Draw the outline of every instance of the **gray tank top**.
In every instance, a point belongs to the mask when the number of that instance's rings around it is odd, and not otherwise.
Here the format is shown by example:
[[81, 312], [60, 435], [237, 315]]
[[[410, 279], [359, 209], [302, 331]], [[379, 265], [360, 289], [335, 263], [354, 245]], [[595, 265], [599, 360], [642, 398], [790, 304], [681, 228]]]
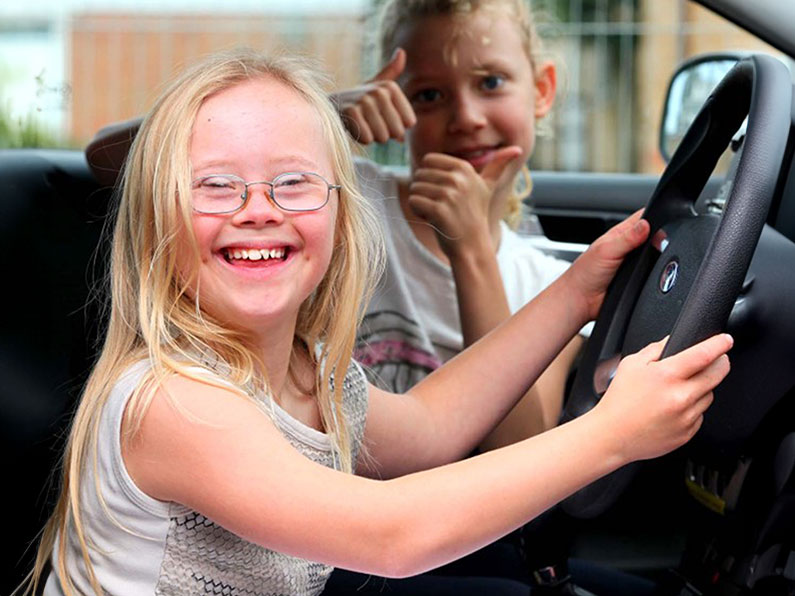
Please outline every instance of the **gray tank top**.
[[[109, 511], [115, 520], [111, 521], [94, 494], [94, 476], [86, 472], [81, 486], [87, 535], [96, 537], [97, 553], [92, 558], [96, 573], [106, 593], [136, 596], [148, 593], [179, 596], [198, 594], [221, 594], [235, 596], [318, 595], [322, 590], [333, 568], [320, 563], [285, 555], [249, 542], [226, 530], [200, 514], [178, 504], [154, 500], [138, 489], [125, 469], [121, 453], [119, 435], [121, 420], [127, 400], [149, 369], [148, 363], [139, 363], [121, 377], [104, 408], [99, 433], [98, 480]], [[331, 468], [338, 468], [329, 435], [306, 426], [268, 399], [264, 397], [259, 403], [290, 443], [309, 459]], [[343, 382], [343, 411], [350, 429], [354, 463], [361, 447], [367, 411], [367, 384], [361, 366], [352, 362]], [[74, 535], [67, 538], [70, 574], [79, 589], [89, 590]], [[57, 574], [53, 571], [44, 590], [47, 596], [61, 594]]]

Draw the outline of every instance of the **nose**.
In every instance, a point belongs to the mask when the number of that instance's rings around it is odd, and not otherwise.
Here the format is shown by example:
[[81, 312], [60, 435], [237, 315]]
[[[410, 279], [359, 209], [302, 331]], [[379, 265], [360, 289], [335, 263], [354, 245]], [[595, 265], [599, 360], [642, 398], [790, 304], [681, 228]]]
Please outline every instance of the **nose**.
[[462, 92], [456, 96], [452, 106], [448, 127], [450, 132], [470, 132], [486, 126], [486, 118], [481, 101], [470, 93]]
[[252, 184], [248, 186], [246, 201], [244, 207], [233, 214], [233, 220], [236, 225], [254, 227], [271, 224], [281, 223], [284, 219], [285, 213], [272, 201], [270, 194], [270, 187], [266, 184]]

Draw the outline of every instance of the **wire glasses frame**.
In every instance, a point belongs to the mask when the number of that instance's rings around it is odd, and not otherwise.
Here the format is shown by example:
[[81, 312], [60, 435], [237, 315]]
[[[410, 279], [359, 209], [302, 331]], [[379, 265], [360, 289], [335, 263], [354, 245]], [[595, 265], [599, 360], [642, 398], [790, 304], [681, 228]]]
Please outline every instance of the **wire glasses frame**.
[[253, 185], [264, 184], [269, 186], [268, 196], [279, 209], [288, 212], [303, 212], [319, 210], [327, 204], [332, 190], [341, 190], [341, 185], [330, 183], [319, 174], [312, 172], [284, 172], [270, 181], [255, 181], [247, 182], [238, 176], [230, 174], [212, 174], [195, 178], [191, 183], [192, 201], [194, 211], [205, 214], [230, 214], [240, 210], [246, 205], [250, 195], [248, 188]]

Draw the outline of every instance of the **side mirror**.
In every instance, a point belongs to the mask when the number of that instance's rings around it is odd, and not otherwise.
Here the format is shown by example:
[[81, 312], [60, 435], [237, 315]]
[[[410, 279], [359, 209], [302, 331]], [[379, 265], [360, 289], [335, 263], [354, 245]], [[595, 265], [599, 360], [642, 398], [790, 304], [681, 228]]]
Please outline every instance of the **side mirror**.
[[699, 55], [683, 63], [674, 74], [669, 85], [664, 107], [660, 130], [659, 147], [663, 158], [668, 162], [694, 118], [717, 84], [744, 54], [738, 53], [712, 53]]

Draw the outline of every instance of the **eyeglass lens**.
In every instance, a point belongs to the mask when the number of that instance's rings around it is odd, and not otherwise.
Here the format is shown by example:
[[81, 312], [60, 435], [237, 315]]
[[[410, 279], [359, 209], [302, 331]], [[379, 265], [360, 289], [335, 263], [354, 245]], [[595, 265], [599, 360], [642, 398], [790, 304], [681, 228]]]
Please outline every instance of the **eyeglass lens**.
[[192, 197], [194, 209], [204, 213], [228, 213], [240, 209], [245, 202], [251, 186], [264, 184], [270, 187], [266, 192], [277, 206], [286, 211], [305, 211], [318, 209], [324, 206], [328, 199], [330, 189], [329, 185], [320, 175], [306, 172], [290, 172], [278, 176], [271, 182], [260, 181], [247, 183], [239, 177], [231, 175], [211, 175], [198, 178], [192, 182]]

